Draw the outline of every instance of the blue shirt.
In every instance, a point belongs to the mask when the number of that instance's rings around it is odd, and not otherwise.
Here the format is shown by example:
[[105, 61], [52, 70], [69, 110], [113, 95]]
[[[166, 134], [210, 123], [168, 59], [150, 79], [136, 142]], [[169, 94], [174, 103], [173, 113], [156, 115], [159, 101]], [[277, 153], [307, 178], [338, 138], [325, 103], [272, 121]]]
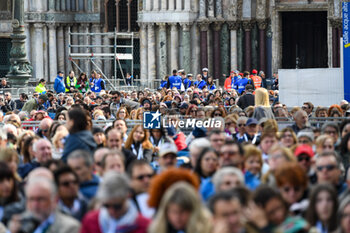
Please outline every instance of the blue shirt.
[[236, 84], [238, 89], [239, 94], [241, 94], [245, 89], [246, 84], [247, 86], [248, 80], [247, 78], [244, 78], [237, 80]]
[[198, 89], [203, 89], [204, 87], [205, 85], [206, 87], [206, 82], [203, 80], [202, 79], [199, 83], [199, 81], [195, 81], [194, 84], [194, 86], [200, 88]]
[[189, 88], [193, 83], [194, 82], [189, 79], [189, 78], [185, 78], [187, 79], [183, 79], [185, 80], [183, 81], [185, 89]]
[[56, 92], [57, 93], [65, 93], [65, 89], [64, 78], [59, 76], [57, 76], [54, 83], [54, 89]]
[[42, 233], [46, 232], [49, 227], [54, 223], [55, 219], [55, 215], [53, 214], [50, 215], [50, 216], [35, 229], [34, 233]]
[[241, 79], [240, 78], [239, 76], [234, 76], [232, 80], [231, 87], [232, 85], [232, 89], [238, 90], [237, 81]]
[[178, 76], [173, 76], [175, 75], [169, 77], [170, 88], [173, 89], [171, 88], [175, 87], [179, 90], [181, 89], [182, 79], [181, 77], [177, 75]]

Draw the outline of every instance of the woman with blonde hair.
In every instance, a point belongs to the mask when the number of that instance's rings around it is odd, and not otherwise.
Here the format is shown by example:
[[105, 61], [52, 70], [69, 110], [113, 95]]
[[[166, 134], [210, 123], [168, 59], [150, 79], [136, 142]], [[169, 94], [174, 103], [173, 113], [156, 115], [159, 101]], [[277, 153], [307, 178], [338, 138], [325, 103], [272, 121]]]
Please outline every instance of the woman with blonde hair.
[[149, 139], [150, 135], [148, 130], [144, 129], [142, 125], [135, 125], [132, 130], [127, 139], [124, 147], [132, 151], [138, 160], [145, 159], [149, 162], [152, 162], [153, 146]]
[[323, 152], [332, 151], [334, 150], [334, 142], [332, 137], [324, 134], [324, 135], [319, 136], [316, 140], [315, 145], [316, 143], [316, 154], [322, 154]]
[[136, 111], [135, 120], [143, 120], [143, 116], [144, 108], [142, 107], [138, 108]]
[[293, 130], [291, 128], [287, 127], [286, 126], [279, 134], [279, 140], [282, 145], [286, 147], [290, 148], [297, 144], [297, 137]]
[[253, 115], [253, 118], [257, 119], [258, 121], [262, 118], [266, 118], [273, 119], [275, 118], [270, 105], [269, 100], [269, 96], [268, 91], [264, 88], [259, 88], [255, 90], [255, 107]]
[[[166, 192], [161, 201], [161, 203], [156, 215], [148, 230], [149, 233], [168, 233], [177, 232], [192, 233], [197, 232], [204, 233], [208, 233], [212, 231], [212, 225], [211, 216], [208, 210], [203, 205], [196, 191], [190, 184], [183, 182], [178, 182], [171, 186]], [[181, 215], [181, 221], [178, 220]]]

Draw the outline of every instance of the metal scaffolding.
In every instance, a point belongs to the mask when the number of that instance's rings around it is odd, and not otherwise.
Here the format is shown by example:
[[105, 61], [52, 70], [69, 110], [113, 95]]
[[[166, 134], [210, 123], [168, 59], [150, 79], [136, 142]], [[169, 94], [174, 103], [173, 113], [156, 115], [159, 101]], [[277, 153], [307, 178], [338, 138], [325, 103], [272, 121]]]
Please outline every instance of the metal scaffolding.
[[[114, 32], [97, 33], [93, 33], [71, 32], [69, 27], [68, 48], [69, 58], [72, 63], [78, 68], [80, 72], [84, 72], [74, 60], [86, 60], [90, 61], [93, 66], [102, 74], [104, 80], [106, 80], [112, 88], [113, 90], [117, 90], [117, 83], [124, 82], [125, 88], [127, 85], [125, 76], [121, 65], [120, 60], [131, 60], [131, 76], [133, 76], [133, 70], [134, 58], [133, 54], [134, 48], [134, 32], [127, 33], [129, 32], [122, 33], [114, 31]], [[85, 37], [94, 36], [101, 36], [101, 41], [104, 41], [103, 37], [107, 37], [110, 39], [114, 39], [114, 45], [78, 44], [72, 44], [71, 36], [81, 36]], [[104, 73], [101, 66], [97, 64], [96, 59], [103, 60], [113, 60], [114, 66], [114, 79], [109, 79]], [[102, 52], [98, 53], [89, 52], [73, 52], [72, 49], [77, 48], [78, 51], [82, 48], [93, 50], [93, 49], [101, 49]], [[118, 44], [118, 39], [129, 40], [129, 45], [124, 45]], [[113, 52], [103, 52], [103, 48], [108, 48], [113, 49]], [[122, 77], [118, 79], [117, 75], [118, 67]], [[123, 53], [117, 52], [124, 49]], [[131, 87], [128, 88], [133, 88], [133, 82]], [[122, 86], [118, 85], [118, 89]]]

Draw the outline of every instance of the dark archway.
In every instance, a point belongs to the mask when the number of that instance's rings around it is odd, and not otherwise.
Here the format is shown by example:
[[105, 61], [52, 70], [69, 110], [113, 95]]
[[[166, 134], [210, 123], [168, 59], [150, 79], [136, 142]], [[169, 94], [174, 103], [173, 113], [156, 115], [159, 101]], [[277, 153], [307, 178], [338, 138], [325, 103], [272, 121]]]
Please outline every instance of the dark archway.
[[303, 68], [324, 68], [328, 67], [327, 20], [327, 12], [282, 12], [282, 68], [286, 69]]

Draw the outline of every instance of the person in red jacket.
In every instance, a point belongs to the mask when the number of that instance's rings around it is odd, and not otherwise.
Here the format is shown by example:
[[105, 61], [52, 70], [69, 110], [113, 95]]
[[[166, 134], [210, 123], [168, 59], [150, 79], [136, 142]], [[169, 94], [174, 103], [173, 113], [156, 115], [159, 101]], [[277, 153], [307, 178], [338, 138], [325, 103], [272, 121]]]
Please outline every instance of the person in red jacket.
[[230, 76], [225, 79], [224, 88], [225, 90], [229, 90], [232, 89], [232, 81], [234, 77], [234, 73], [235, 75], [234, 71], [231, 71], [230, 74]]
[[116, 173], [115, 171], [110, 171], [104, 175], [103, 181], [100, 184], [97, 194], [97, 199], [102, 203], [102, 207], [100, 209], [91, 211], [87, 213], [82, 222], [82, 225], [80, 233], [107, 233], [114, 232], [137, 233], [146, 233], [150, 222], [150, 220], [141, 215], [135, 205], [130, 199], [130, 192], [131, 188], [129, 179], [123, 174]]

